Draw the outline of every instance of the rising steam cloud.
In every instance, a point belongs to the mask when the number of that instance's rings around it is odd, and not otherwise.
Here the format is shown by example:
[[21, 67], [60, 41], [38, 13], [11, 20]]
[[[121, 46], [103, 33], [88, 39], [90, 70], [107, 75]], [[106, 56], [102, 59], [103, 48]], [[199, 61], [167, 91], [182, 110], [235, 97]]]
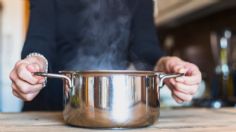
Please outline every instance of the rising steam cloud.
[[65, 69], [74, 70], [94, 70], [101, 69], [105, 70], [118, 69], [126, 69], [129, 64], [129, 59], [127, 61], [130, 30], [131, 14], [125, 0], [82, 0], [79, 2], [80, 8], [77, 13], [78, 24], [76, 28], [80, 30], [76, 34], [77, 44], [73, 45], [74, 47], [73, 51], [71, 51], [74, 56], [67, 60], [67, 64]]

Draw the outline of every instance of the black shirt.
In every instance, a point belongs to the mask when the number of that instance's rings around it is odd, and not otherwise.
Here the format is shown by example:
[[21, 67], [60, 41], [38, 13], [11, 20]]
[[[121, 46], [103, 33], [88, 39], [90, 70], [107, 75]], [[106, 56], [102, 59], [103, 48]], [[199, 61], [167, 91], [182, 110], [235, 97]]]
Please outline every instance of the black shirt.
[[[30, 21], [29, 29], [22, 53], [22, 58], [25, 58], [30, 52], [37, 52], [42, 54], [48, 59], [49, 65], [49, 72], [52, 72], [56, 73], [61, 70], [90, 70], [101, 69], [105, 70], [112, 69], [126, 69], [129, 65], [131, 61], [137, 69], [146, 70], [152, 70], [152, 69], [156, 62], [162, 55], [162, 53], [159, 47], [154, 24], [153, 21], [153, 0], [97, 0], [93, 1], [85, 0], [31, 0], [30, 2], [31, 6]], [[63, 91], [61, 81], [54, 79], [48, 79], [47, 87], [45, 87], [33, 101], [24, 103], [24, 107], [23, 110], [61, 110], [63, 105]]]

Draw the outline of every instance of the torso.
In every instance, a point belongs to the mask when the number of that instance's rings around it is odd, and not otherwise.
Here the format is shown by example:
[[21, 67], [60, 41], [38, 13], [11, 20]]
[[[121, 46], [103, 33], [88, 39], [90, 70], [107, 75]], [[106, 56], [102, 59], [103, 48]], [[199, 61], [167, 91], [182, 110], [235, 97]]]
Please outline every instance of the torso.
[[60, 64], [62, 70], [74, 70], [109, 69], [126, 69], [129, 63], [129, 58], [128, 53], [130, 32], [131, 18], [130, 8], [128, 6], [125, 0], [97, 0], [93, 1], [85, 0], [56, 0], [57, 24], [57, 33], [56, 40], [58, 44], [57, 50], [59, 55], [61, 59]]

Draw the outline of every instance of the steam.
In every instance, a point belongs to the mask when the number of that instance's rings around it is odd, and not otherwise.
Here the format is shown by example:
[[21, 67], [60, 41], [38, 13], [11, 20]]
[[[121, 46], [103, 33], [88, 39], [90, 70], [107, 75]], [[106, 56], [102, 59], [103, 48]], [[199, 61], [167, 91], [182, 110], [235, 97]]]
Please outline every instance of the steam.
[[82, 7], [78, 14], [78, 25], [76, 25], [80, 31], [79, 30], [76, 37], [77, 44], [74, 45], [74, 51], [71, 51], [74, 56], [69, 60], [67, 60], [67, 64], [65, 68], [68, 70], [96, 70], [100, 69], [104, 70], [119, 69], [126, 69], [129, 64], [128, 57], [128, 50], [130, 30], [131, 15], [128, 7], [125, 0], [97, 0], [93, 1], [87, 0], [82, 0], [79, 4], [83, 6]]

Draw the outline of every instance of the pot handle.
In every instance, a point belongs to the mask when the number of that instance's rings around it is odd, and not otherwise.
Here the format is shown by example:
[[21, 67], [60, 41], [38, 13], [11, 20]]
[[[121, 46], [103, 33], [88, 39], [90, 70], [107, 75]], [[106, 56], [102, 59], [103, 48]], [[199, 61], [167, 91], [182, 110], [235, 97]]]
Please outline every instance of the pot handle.
[[73, 86], [72, 82], [70, 78], [64, 75], [59, 74], [55, 74], [43, 72], [35, 72], [34, 75], [39, 76], [45, 77], [54, 78], [64, 79], [68, 81], [69, 85], [70, 88], [73, 87]]
[[180, 77], [185, 75], [185, 73], [170, 74], [168, 74], [159, 72], [154, 73], [156, 74], [159, 79], [160, 83], [159, 81], [159, 88], [162, 88], [164, 85], [164, 80], [166, 79]]

